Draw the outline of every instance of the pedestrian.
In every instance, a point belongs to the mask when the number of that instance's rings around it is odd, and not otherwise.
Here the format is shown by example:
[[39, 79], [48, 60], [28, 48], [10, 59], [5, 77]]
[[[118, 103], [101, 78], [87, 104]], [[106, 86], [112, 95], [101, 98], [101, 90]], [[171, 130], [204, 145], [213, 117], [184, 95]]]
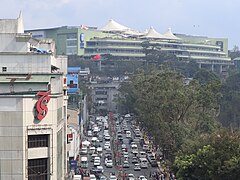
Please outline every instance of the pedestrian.
[[151, 170], [149, 176], [151, 179], [152, 175]]

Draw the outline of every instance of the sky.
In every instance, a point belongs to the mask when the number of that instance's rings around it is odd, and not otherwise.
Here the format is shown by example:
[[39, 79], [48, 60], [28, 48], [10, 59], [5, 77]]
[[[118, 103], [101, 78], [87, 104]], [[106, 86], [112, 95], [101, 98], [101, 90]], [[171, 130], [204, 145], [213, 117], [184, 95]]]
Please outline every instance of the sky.
[[232, 49], [234, 45], [240, 46], [240, 29], [239, 16], [240, 0], [38, 0], [1, 0], [0, 13], [0, 19], [16, 19], [21, 11], [23, 15], [25, 29], [34, 29], [76, 25], [77, 26], [83, 25], [90, 26], [95, 26], [99, 28], [103, 27], [111, 19], [112, 19], [123, 25], [127, 26], [135, 30], [144, 31], [151, 26], [160, 33], [166, 32], [168, 28], [171, 28], [173, 33], [179, 33], [184, 34], [223, 38], [228, 38], [229, 49]]

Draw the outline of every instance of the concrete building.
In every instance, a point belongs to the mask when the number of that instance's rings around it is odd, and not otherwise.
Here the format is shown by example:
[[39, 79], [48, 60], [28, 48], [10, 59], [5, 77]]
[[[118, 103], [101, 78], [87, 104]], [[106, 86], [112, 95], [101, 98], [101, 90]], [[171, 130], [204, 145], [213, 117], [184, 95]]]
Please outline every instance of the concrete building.
[[111, 19], [105, 26], [100, 29], [93, 27], [86, 28], [82, 26], [67, 26], [48, 29], [38, 29], [25, 31], [32, 33], [35, 38], [53, 38], [57, 44], [57, 54], [75, 55], [82, 56], [82, 55], [86, 58], [90, 58], [97, 54], [106, 55], [112, 60], [145, 60], [146, 55], [145, 54], [143, 44], [148, 44], [148, 48], [156, 47], [157, 50], [170, 53], [175, 54], [180, 61], [188, 61], [193, 60], [199, 64], [199, 68], [203, 68], [218, 72], [225, 72], [229, 67], [234, 65], [234, 63], [228, 56], [228, 38], [211, 38], [203, 36], [194, 36], [182, 34], [173, 34], [170, 28], [163, 34], [158, 33], [153, 27], [150, 27], [148, 31], [144, 32], [140, 32], [120, 24]]
[[53, 41], [49, 39], [36, 40], [28, 33], [24, 33], [23, 20], [21, 13], [17, 19], [1, 19], [0, 24], [0, 118], [0, 179], [8, 180], [12, 179], [17, 180], [29, 179], [34, 180], [48, 180], [65, 179], [67, 172], [66, 122], [67, 120], [67, 85], [66, 81], [67, 67], [67, 58], [64, 56], [55, 56], [55, 45]]
[[93, 112], [91, 113], [95, 113], [104, 115], [108, 113], [109, 111], [113, 112], [117, 112], [117, 105], [115, 101], [114, 102], [115, 95], [119, 94], [118, 93], [118, 90], [120, 83], [119, 81], [111, 81], [113, 82], [105, 83], [93, 83], [89, 85], [89, 90], [90, 88], [91, 96], [90, 94], [93, 104]]

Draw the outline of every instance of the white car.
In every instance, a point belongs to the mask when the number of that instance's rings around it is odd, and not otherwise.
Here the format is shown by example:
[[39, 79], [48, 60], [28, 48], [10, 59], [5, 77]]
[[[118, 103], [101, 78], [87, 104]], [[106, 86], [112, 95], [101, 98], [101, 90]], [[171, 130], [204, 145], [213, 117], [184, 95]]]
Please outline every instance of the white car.
[[101, 171], [103, 174], [104, 170], [102, 166], [101, 166], [97, 166], [97, 170]]
[[115, 175], [111, 175], [109, 179], [110, 180], [117, 180], [117, 177]]
[[134, 171], [140, 171], [141, 169], [141, 168], [140, 164], [135, 164]]
[[80, 154], [85, 155], [88, 153], [88, 149], [85, 147], [84, 146], [81, 150]]
[[124, 144], [122, 144], [122, 149], [126, 149], [128, 147]]
[[90, 180], [96, 180], [96, 176], [94, 174], [90, 174]]
[[128, 180], [135, 180], [135, 178], [134, 174], [130, 174], [132, 173], [128, 174]]
[[110, 141], [110, 135], [108, 134], [106, 134], [104, 138], [105, 138], [105, 141]]
[[105, 150], [110, 149], [111, 149], [110, 142], [106, 142], [104, 146], [104, 148]]
[[148, 179], [144, 176], [143, 175], [139, 176], [138, 180], [146, 180]]
[[101, 162], [99, 161], [101, 160], [95, 159], [93, 164], [95, 165], [93, 166], [100, 166]]
[[106, 165], [107, 168], [112, 168], [113, 167], [113, 163], [112, 160], [107, 160], [105, 165]]
[[124, 158], [128, 158], [129, 156], [128, 157], [128, 152], [124, 152], [123, 154]]

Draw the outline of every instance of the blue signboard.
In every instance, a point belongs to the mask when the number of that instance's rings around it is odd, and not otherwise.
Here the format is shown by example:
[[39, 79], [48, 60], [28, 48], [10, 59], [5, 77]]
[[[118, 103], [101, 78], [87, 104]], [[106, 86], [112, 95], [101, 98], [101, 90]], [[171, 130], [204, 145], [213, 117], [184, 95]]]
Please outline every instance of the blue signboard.
[[81, 33], [80, 36], [80, 48], [84, 48], [84, 33]]

